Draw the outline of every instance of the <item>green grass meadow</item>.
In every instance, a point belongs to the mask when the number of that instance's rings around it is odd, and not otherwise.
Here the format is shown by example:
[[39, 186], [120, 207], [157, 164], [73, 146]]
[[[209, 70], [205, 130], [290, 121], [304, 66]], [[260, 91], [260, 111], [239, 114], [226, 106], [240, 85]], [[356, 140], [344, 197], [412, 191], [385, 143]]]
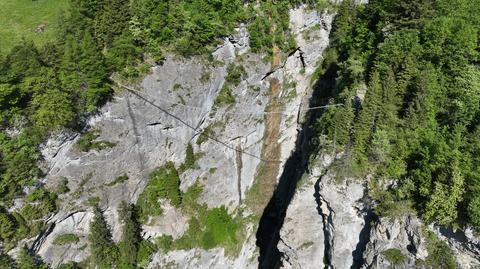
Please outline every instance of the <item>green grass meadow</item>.
[[[23, 38], [34, 41], [37, 45], [41, 45], [54, 37], [57, 23], [57, 16], [61, 10], [65, 10], [68, 4], [68, 0], [0, 0], [0, 53], [6, 53]], [[37, 33], [35, 31], [39, 25], [44, 25], [45, 32]]]

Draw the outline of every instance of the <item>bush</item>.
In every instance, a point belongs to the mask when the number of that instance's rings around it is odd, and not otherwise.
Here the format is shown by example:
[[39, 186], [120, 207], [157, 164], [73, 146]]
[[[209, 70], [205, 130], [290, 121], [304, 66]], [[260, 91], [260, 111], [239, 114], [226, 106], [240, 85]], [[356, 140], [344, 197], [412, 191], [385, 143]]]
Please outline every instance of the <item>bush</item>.
[[214, 102], [214, 105], [218, 107], [234, 104], [236, 100], [234, 95], [233, 94], [232, 89], [228, 86], [224, 85], [218, 95]]
[[199, 182], [198, 181], [190, 187], [188, 189], [184, 194], [183, 192], [182, 201], [182, 209], [187, 212], [190, 213], [196, 213], [199, 207], [200, 207], [197, 201], [198, 198], [203, 191], [203, 188]]
[[239, 85], [243, 79], [247, 74], [245, 68], [241, 65], [236, 65], [232, 63], [228, 65], [227, 70], [227, 75], [225, 79], [225, 83], [228, 85], [235, 87]]
[[226, 208], [223, 206], [219, 208], [214, 208], [207, 211], [206, 225], [202, 240], [202, 244], [205, 249], [209, 249], [220, 245], [227, 246], [235, 245], [238, 243], [236, 236], [237, 231], [240, 227], [228, 213]]
[[61, 177], [57, 186], [56, 190], [57, 194], [64, 194], [70, 191], [70, 189], [68, 187], [68, 182], [67, 178], [63, 177]]
[[395, 248], [391, 248], [382, 252], [382, 253], [389, 262], [393, 265], [398, 265], [402, 264], [405, 260], [406, 259], [405, 255], [401, 252], [401, 250]]
[[224, 206], [218, 208], [208, 209], [206, 205], [198, 205], [196, 207], [195, 216], [191, 217], [189, 221], [189, 228], [182, 237], [173, 242], [174, 248], [183, 249], [189, 249], [197, 247], [205, 249], [209, 249], [217, 247], [224, 247], [227, 254], [230, 255], [237, 253], [240, 249], [244, 234], [244, 228], [240, 219], [235, 219], [230, 216]]
[[85, 152], [87, 152], [93, 149], [97, 150], [101, 150], [114, 147], [116, 143], [108, 141], [95, 141], [100, 135], [100, 131], [96, 129], [85, 132], [78, 140], [75, 146], [78, 150]]
[[114, 180], [111, 182], [105, 185], [110, 186], [114, 186], [114, 185], [122, 183], [128, 180], [129, 179], [128, 175], [124, 173], [124, 174], [119, 176]]
[[186, 150], [185, 165], [188, 167], [192, 167], [195, 163], [195, 157], [193, 148], [190, 142], [187, 146]]
[[83, 267], [82, 267], [75, 262], [71, 262], [63, 264], [62, 264], [57, 267], [56, 269], [83, 269]]
[[157, 238], [156, 239], [156, 244], [158, 247], [160, 249], [165, 252], [167, 252], [171, 250], [172, 249], [173, 241], [173, 237], [170, 235], [163, 235]]
[[139, 245], [139, 248], [137, 253], [137, 257], [138, 265], [142, 267], [146, 267], [148, 264], [150, 260], [150, 256], [157, 251], [156, 246], [151, 242], [147, 240], [142, 240]]
[[235, 103], [235, 97], [233, 93], [232, 88], [233, 88], [239, 85], [243, 78], [247, 75], [245, 69], [242, 65], [236, 65], [232, 63], [228, 65], [227, 69], [227, 73], [224, 84], [217, 97], [214, 102], [214, 105], [217, 106], [230, 105]]
[[21, 250], [17, 258], [17, 265], [18, 269], [48, 269], [48, 266], [42, 261], [40, 257], [37, 256], [32, 253], [24, 246]]
[[58, 245], [60, 245], [75, 244], [79, 242], [79, 238], [77, 235], [70, 233], [66, 234], [59, 235], [54, 239], [53, 244]]
[[428, 268], [457, 269], [457, 265], [453, 250], [449, 247], [447, 243], [438, 238], [434, 233], [430, 231], [425, 228], [423, 232], [425, 236], [426, 240], [428, 255], [425, 261], [418, 261], [418, 265], [424, 265]]
[[138, 199], [137, 204], [141, 221], [144, 222], [148, 219], [148, 216], [156, 216], [161, 214], [162, 210], [158, 202], [160, 198], [167, 199], [172, 205], [177, 207], [181, 205], [180, 179], [177, 170], [172, 162], [167, 162], [166, 164], [156, 169], [149, 175], [149, 179], [147, 185], [144, 190], [140, 195]]
[[112, 268], [116, 261], [118, 257], [118, 251], [116, 247], [113, 242], [109, 228], [108, 224], [106, 222], [102, 213], [98, 207], [94, 207], [94, 216], [91, 222], [90, 221], [90, 226], [88, 238], [89, 242], [91, 256], [90, 260], [92, 264], [92, 267], [103, 269]]

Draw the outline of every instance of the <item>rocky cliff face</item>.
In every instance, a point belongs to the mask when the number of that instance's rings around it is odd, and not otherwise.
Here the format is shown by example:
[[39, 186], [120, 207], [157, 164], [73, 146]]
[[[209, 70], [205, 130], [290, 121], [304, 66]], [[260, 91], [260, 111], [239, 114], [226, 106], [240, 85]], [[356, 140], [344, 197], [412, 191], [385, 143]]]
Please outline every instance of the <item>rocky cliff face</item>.
[[[299, 8], [291, 11], [291, 29], [300, 47], [288, 55], [280, 56], [277, 63], [264, 62], [264, 56], [248, 52], [248, 34], [243, 26], [213, 53], [213, 60], [209, 61], [200, 58], [182, 59], [170, 56], [160, 66], [155, 66], [139, 85], [125, 85], [129, 90], [119, 87], [113, 101], [104, 106], [98, 115], [90, 119], [87, 127], [99, 133], [97, 140], [112, 142], [114, 146], [106, 149], [80, 152], [75, 145], [81, 135], [74, 133], [63, 133], [51, 138], [43, 147], [45, 177], [44, 181], [47, 186], [56, 186], [60, 180], [67, 179], [70, 192], [61, 196], [60, 211], [48, 220], [50, 229], [32, 241], [32, 247], [42, 258], [53, 266], [69, 261], [79, 262], [88, 257], [87, 236], [92, 213], [89, 205], [93, 198], [98, 201], [111, 228], [114, 240], [120, 239], [120, 225], [116, 209], [123, 200], [134, 204], [146, 184], [148, 175], [153, 169], [171, 160], [178, 167], [184, 162], [187, 145], [191, 144], [196, 154], [196, 165], [181, 174], [181, 188], [183, 192], [198, 181], [204, 188], [197, 202], [213, 207], [225, 205], [231, 213], [243, 209], [246, 216], [257, 210], [261, 213], [264, 205], [259, 204], [256, 210], [245, 205], [249, 190], [257, 178], [259, 167], [272, 161], [276, 165], [269, 165], [269, 188], [271, 192], [286, 160], [295, 148], [298, 129], [304, 117], [311, 94], [310, 79], [315, 67], [322, 59], [321, 55], [327, 45], [333, 15]], [[223, 248], [179, 250], [153, 254], [149, 268], [171, 266], [181, 268], [257, 268], [257, 252], [255, 244], [255, 223], [247, 224], [247, 237], [237, 257], [225, 255]], [[151, 239], [160, 235], [171, 235], [174, 239], [180, 237], [188, 227], [187, 218], [182, 211], [165, 203], [161, 217], [151, 218], [143, 228], [145, 239]], [[244, 67], [246, 73], [241, 83], [232, 90], [235, 101], [228, 105], [218, 105], [215, 101], [224, 85], [229, 63]], [[67, 233], [77, 234], [79, 243], [64, 245], [54, 245], [56, 236]], [[116, 184], [114, 180], [125, 173], [129, 179]]]
[[440, 243], [429, 241], [427, 233], [435, 234], [437, 242], [445, 242], [446, 247], [452, 249], [458, 268], [478, 268], [480, 260], [478, 238], [469, 230], [453, 230], [431, 225], [427, 226], [413, 214], [405, 214], [397, 216], [378, 218], [370, 208], [372, 203], [368, 198], [366, 180], [339, 177], [334, 168], [335, 158], [328, 154], [321, 154], [312, 161], [307, 172], [297, 184], [296, 192], [288, 208], [280, 234], [278, 248], [282, 255], [282, 263], [285, 268], [434, 268], [425, 262], [436, 250], [431, 245]]
[[[90, 119], [87, 127], [101, 134], [97, 139], [115, 144], [111, 148], [81, 152], [75, 146], [81, 135], [74, 133], [61, 133], [51, 138], [43, 147], [45, 184], [53, 187], [66, 178], [71, 192], [61, 195], [60, 211], [48, 219], [49, 228], [39, 236], [28, 241], [34, 251], [54, 267], [68, 261], [83, 262], [89, 255], [87, 244], [88, 227], [93, 215], [90, 208], [91, 199], [97, 199], [111, 228], [114, 240], [120, 240], [120, 225], [116, 209], [123, 200], [134, 204], [146, 185], [149, 172], [171, 160], [178, 167], [185, 161], [187, 145], [192, 145], [196, 158], [195, 166], [181, 173], [181, 189], [185, 191], [197, 182], [204, 187], [197, 202], [213, 207], [226, 206], [230, 213], [239, 212], [245, 217], [262, 215], [260, 223], [250, 222], [246, 223], [246, 235], [237, 255], [226, 255], [224, 248], [159, 251], [151, 257], [147, 268], [271, 268], [282, 265], [287, 268], [411, 268], [417, 259], [424, 259], [428, 255], [420, 221], [412, 215], [396, 219], [376, 218], [367, 195], [365, 180], [339, 177], [330, 167], [337, 157], [323, 153], [309, 161], [308, 130], [302, 129], [315, 119], [308, 111], [313, 91], [311, 77], [327, 45], [333, 19], [333, 14], [307, 10], [303, 7], [290, 11], [290, 26], [299, 48], [288, 55], [277, 55], [272, 62], [265, 61], [265, 55], [253, 54], [248, 49], [248, 32], [242, 26], [213, 53], [213, 61], [200, 58], [183, 59], [170, 56], [160, 65], [154, 67], [141, 83], [118, 88], [113, 101], [104, 106], [98, 115]], [[188, 230], [188, 215], [164, 201], [162, 216], [151, 218], [143, 227], [143, 238], [151, 240], [160, 235], [170, 235], [176, 240]], [[455, 248], [461, 268], [472, 268], [479, 263], [479, 243], [474, 236], [460, 236], [438, 229], [438, 233]], [[245, 67], [244, 79], [232, 89], [235, 101], [227, 105], [219, 105], [216, 101], [226, 80], [228, 64]], [[55, 245], [57, 235], [75, 233], [80, 238], [76, 244]], [[404, 258], [401, 265], [393, 264], [387, 253], [393, 249], [398, 250]], [[126, 173], [127, 181], [115, 182], [116, 178]], [[256, 197], [251, 191], [256, 184], [261, 189]]]

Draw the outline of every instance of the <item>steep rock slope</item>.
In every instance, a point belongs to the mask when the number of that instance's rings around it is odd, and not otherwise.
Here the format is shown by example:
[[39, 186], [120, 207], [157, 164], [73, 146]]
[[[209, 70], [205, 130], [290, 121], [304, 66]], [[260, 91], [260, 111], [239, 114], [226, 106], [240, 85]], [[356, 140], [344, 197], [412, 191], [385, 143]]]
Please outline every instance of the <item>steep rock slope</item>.
[[[267, 189], [272, 192], [279, 173], [295, 146], [298, 128], [303, 119], [311, 93], [310, 80], [315, 67], [321, 59], [322, 52], [328, 44], [328, 37], [332, 20], [332, 14], [306, 10], [302, 7], [291, 12], [291, 29], [300, 48], [270, 64], [262, 60], [264, 56], [248, 53], [248, 34], [242, 26], [214, 52], [212, 62], [198, 58], [182, 59], [170, 56], [161, 65], [153, 67], [150, 74], [138, 85], [120, 85], [114, 100], [103, 107], [98, 115], [89, 121], [89, 128], [99, 133], [97, 140], [110, 142], [111, 148], [81, 152], [76, 145], [81, 135], [62, 133], [52, 138], [43, 147], [45, 178], [46, 185], [56, 186], [60, 180], [67, 179], [70, 192], [61, 196], [60, 211], [48, 219], [49, 229], [31, 241], [32, 248], [46, 261], [54, 267], [68, 261], [82, 261], [88, 257], [87, 239], [88, 227], [93, 215], [90, 208], [91, 200], [97, 200], [111, 228], [114, 240], [121, 237], [117, 208], [123, 200], [134, 204], [147, 184], [148, 173], [170, 160], [178, 167], [184, 162], [187, 146], [191, 144], [196, 155], [195, 166], [180, 174], [182, 192], [197, 182], [204, 187], [197, 202], [205, 203], [211, 208], [225, 205], [231, 213], [240, 211], [245, 217], [262, 211], [265, 205], [259, 204], [257, 209], [248, 206], [249, 190], [257, 180], [266, 180]], [[222, 248], [181, 250], [173, 250], [167, 253], [161, 251], [153, 255], [149, 267], [154, 268], [168, 266], [183, 268], [249, 268], [257, 267], [257, 254], [255, 244], [255, 223], [248, 222], [246, 226], [246, 239], [241, 245], [238, 256], [227, 256]], [[143, 230], [145, 239], [152, 239], [160, 235], [170, 235], [176, 240], [188, 229], [188, 217], [180, 210], [162, 201], [163, 215], [149, 219]], [[230, 64], [244, 67], [245, 73], [241, 82], [232, 88], [234, 101], [226, 105], [216, 102], [228, 75], [227, 69]], [[79, 238], [79, 242], [67, 246], [54, 244], [57, 235], [75, 233]], [[276, 163], [276, 169], [271, 169], [267, 177], [259, 177], [259, 168], [266, 163]], [[278, 148], [273, 152], [264, 152], [274, 142]], [[121, 182], [114, 181], [125, 173], [129, 179]]]

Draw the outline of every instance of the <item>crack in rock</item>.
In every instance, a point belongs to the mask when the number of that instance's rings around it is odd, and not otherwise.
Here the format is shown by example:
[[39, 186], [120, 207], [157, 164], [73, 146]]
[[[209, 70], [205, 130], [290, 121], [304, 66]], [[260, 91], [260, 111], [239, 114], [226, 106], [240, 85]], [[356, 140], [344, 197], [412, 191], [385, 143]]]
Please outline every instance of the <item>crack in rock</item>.
[[318, 214], [322, 217], [324, 238], [324, 262], [325, 268], [332, 268], [331, 263], [333, 256], [334, 233], [335, 229], [333, 225], [333, 218], [335, 213], [328, 202], [324, 198], [320, 193], [320, 183], [322, 179], [326, 173], [326, 170], [318, 179], [314, 186], [315, 190], [315, 195], [314, 193], [315, 200], [317, 204], [317, 208]]
[[52, 223], [51, 223], [43, 230], [41, 232], [36, 238], [32, 244], [30, 248], [30, 251], [37, 253], [40, 249], [40, 248], [43, 244], [48, 236], [49, 235], [52, 233], [55, 227], [56, 223], [54, 222]]
[[269, 76], [273, 74], [277, 71], [284, 68], [289, 58], [294, 55], [298, 50], [299, 52], [299, 57], [302, 63], [302, 65], [305, 69], [305, 62], [303, 54], [304, 54], [300, 47], [297, 47], [296, 49], [289, 53], [284, 62], [280, 65], [274, 67], [264, 75], [261, 79], [262, 81], [269, 77]]

